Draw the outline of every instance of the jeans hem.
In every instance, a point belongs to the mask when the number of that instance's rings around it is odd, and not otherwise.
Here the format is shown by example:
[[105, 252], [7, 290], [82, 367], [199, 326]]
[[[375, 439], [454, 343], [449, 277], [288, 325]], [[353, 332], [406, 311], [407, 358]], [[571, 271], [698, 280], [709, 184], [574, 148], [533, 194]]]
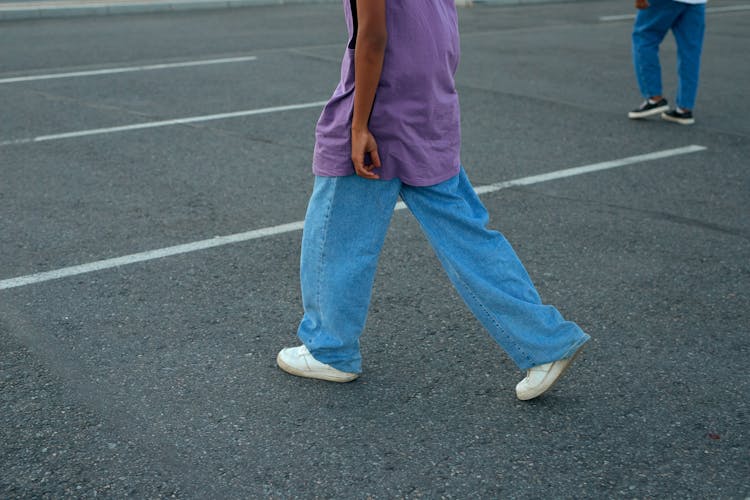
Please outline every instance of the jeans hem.
[[589, 335], [584, 333], [584, 337], [578, 340], [567, 349], [563, 355], [556, 359], [535, 363], [529, 366], [525, 367], [521, 367], [522, 370], [526, 370], [534, 367], [553, 362], [562, 360], [567, 359], [571, 357], [583, 347], [591, 338]]

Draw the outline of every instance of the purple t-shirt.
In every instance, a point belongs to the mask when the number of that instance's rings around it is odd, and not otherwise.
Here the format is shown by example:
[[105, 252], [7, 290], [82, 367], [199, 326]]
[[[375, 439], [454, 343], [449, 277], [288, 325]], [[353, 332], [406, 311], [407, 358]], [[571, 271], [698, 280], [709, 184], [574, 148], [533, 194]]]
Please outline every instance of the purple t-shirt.
[[[382, 168], [374, 170], [384, 180], [398, 178], [408, 185], [427, 186], [442, 182], [458, 174], [460, 166], [460, 112], [454, 77], [459, 61], [459, 40], [455, 0], [386, 0], [386, 18], [388, 38], [382, 71], [368, 127], [377, 141]], [[351, 159], [351, 130], [354, 90], [354, 44], [356, 19], [352, 12], [352, 0], [343, 0], [350, 41], [342, 62], [340, 82], [321, 114], [316, 129], [316, 140], [312, 171], [318, 176], [342, 176], [355, 173]]]

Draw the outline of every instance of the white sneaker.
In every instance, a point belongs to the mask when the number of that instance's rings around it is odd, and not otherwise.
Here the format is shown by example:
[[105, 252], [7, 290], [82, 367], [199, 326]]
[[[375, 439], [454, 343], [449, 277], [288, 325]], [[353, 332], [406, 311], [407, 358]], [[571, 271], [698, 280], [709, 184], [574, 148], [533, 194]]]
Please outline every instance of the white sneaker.
[[516, 389], [517, 398], [520, 400], [529, 400], [539, 396], [549, 389], [559, 380], [575, 358], [580, 353], [581, 349], [580, 347], [571, 357], [553, 362], [533, 367], [527, 371], [527, 376], [517, 384]]
[[313, 357], [305, 346], [301, 346], [282, 349], [277, 356], [277, 365], [284, 371], [292, 375], [335, 382], [350, 382], [358, 377], [358, 373], [350, 373], [341, 371], [318, 361]]

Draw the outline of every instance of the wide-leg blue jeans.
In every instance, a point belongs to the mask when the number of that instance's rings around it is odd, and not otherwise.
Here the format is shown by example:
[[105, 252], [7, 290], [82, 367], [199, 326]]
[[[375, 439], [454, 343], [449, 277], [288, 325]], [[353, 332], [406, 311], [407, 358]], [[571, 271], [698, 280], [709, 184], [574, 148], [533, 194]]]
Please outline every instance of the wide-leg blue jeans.
[[676, 103], [680, 108], [693, 110], [698, 88], [700, 64], [705, 26], [705, 4], [689, 4], [672, 0], [650, 0], [650, 7], [638, 11], [632, 36], [632, 51], [635, 71], [641, 94], [646, 98], [663, 94], [660, 62], [659, 57], [659, 46], [667, 33], [671, 28], [677, 44], [677, 70], [679, 82]]
[[442, 183], [427, 187], [409, 186], [398, 180], [366, 180], [355, 175], [339, 177], [316, 177], [304, 225], [301, 260], [301, 285], [304, 313], [297, 335], [316, 359], [345, 372], [359, 373], [361, 369], [359, 339], [365, 325], [377, 263], [396, 202], [399, 195], [419, 222], [450, 279], [465, 302], [491, 335], [521, 369], [569, 357], [590, 338], [575, 323], [565, 320], [555, 307], [543, 304], [526, 271], [508, 242], [500, 233], [487, 229], [488, 215], [462, 168], [458, 175]]

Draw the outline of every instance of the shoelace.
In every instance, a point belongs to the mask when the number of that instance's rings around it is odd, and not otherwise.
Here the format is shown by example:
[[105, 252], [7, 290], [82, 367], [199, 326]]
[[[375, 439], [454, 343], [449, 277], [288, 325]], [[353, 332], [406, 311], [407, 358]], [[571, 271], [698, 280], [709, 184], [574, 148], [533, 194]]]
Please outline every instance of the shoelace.
[[308, 368], [310, 368], [311, 364], [309, 360], [310, 359], [315, 359], [307, 349], [304, 350], [304, 351], [299, 354], [299, 358], [304, 361]]

